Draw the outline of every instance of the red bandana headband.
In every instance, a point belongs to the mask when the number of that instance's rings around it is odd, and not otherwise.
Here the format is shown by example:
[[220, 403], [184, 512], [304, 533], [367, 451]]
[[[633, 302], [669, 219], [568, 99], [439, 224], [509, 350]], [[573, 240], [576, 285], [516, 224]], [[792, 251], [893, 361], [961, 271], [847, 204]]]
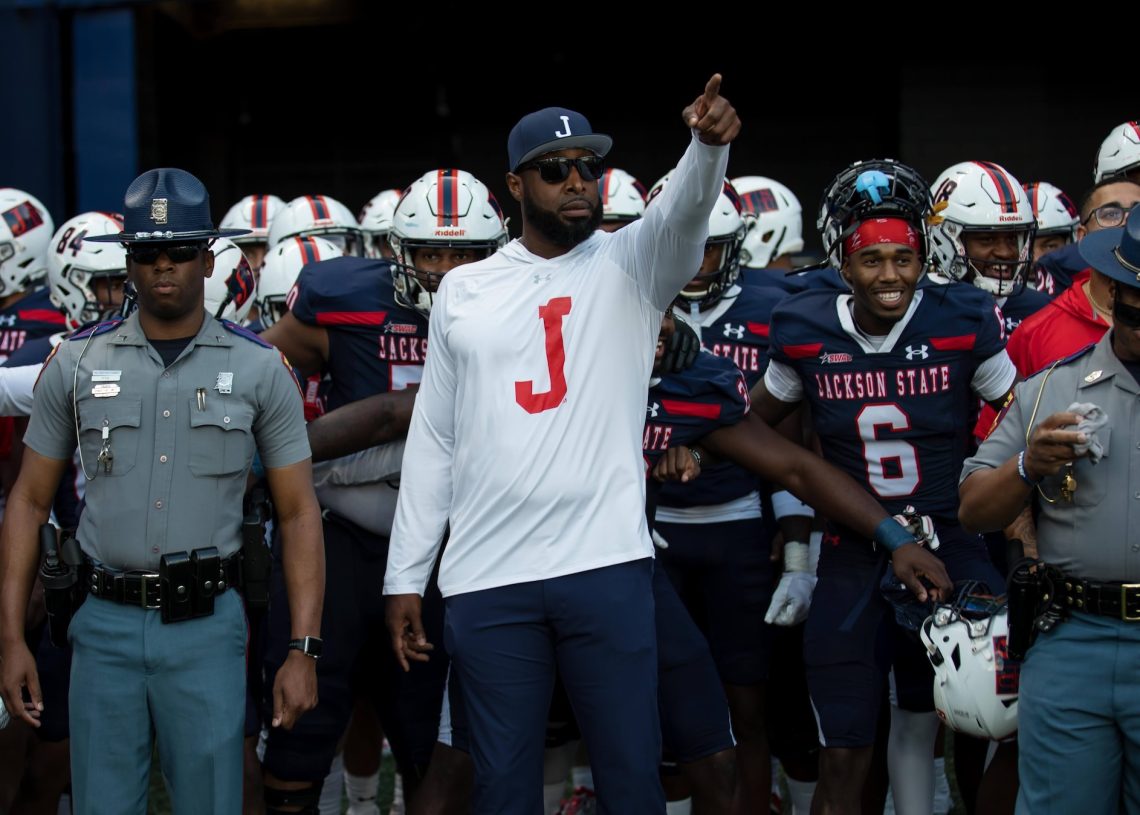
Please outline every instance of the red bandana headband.
[[844, 240], [844, 254], [849, 256], [860, 250], [876, 244], [901, 244], [909, 247], [916, 252], [920, 251], [918, 233], [910, 223], [900, 218], [877, 218], [862, 222], [854, 233]]

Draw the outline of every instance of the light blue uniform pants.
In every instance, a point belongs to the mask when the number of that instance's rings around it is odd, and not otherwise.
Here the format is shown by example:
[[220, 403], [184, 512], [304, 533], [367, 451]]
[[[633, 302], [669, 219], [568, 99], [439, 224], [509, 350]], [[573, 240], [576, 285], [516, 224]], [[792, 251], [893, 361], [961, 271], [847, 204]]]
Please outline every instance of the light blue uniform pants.
[[210, 813], [240, 813], [242, 801], [242, 751], [245, 704], [245, 657], [247, 626], [240, 596], [232, 589], [217, 598], [213, 616], [164, 625], [159, 612], [88, 597], [73, 619], [69, 632], [73, 653], [69, 699], [73, 801], [77, 815], [145, 815], [153, 744], [157, 741], [162, 770], [168, 784], [175, 814]]
[[1078, 613], [1049, 633], [1040, 635], [1029, 652], [1021, 671], [1019, 696], [1019, 763], [1020, 789], [1017, 804], [1018, 815], [1095, 815], [1120, 812], [1140, 813], [1140, 624]]

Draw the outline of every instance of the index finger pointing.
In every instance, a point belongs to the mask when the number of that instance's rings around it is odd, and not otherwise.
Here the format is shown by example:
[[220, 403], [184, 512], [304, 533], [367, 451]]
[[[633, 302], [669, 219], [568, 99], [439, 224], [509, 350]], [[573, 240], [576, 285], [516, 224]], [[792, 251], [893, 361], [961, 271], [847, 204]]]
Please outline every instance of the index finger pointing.
[[714, 101], [719, 95], [719, 90], [722, 80], [721, 74], [716, 73], [707, 81], [703, 96], [705, 100], [710, 103]]

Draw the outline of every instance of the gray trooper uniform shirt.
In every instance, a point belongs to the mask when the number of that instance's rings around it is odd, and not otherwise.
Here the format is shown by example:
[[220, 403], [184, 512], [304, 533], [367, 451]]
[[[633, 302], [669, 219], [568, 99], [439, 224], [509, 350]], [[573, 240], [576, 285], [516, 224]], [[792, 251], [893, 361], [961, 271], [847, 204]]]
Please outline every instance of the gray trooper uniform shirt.
[[[55, 459], [70, 459], [76, 447], [76, 424], [88, 486], [77, 537], [85, 554], [111, 568], [157, 570], [162, 554], [213, 546], [226, 558], [240, 549], [243, 493], [256, 449], [265, 468], [285, 467], [310, 457], [299, 387], [282, 354], [245, 330], [206, 315], [201, 329], [168, 369], [142, 332], [136, 314], [122, 322], [104, 323], [61, 344], [46, 363], [35, 390], [34, 407], [24, 443], [39, 454]], [[109, 470], [100, 456], [105, 441], [112, 456]]]
[[1046, 501], [1036, 489], [1030, 495], [1040, 509], [1037, 525], [1039, 558], [1077, 577], [1101, 581], [1140, 582], [1140, 405], [1140, 385], [1112, 350], [1111, 330], [1089, 351], [1079, 353], [1015, 386], [1015, 399], [993, 433], [965, 463], [961, 480], [982, 467], [997, 468], [1027, 447], [1026, 433], [1052, 414], [1066, 411], [1073, 402], [1092, 403], [1104, 409], [1109, 423], [1095, 433], [1104, 448], [1104, 456], [1095, 466], [1086, 458], [1077, 459], [1073, 471], [1077, 486], [1070, 503], [1060, 497], [1064, 469], [1042, 481], [1040, 488], [1053, 503]]

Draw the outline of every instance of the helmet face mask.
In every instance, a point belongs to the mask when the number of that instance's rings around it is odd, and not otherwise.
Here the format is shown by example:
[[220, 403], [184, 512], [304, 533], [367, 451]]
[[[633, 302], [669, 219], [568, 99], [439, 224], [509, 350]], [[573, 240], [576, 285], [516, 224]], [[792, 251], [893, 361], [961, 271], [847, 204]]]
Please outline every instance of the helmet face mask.
[[930, 190], [921, 175], [911, 167], [891, 159], [874, 159], [854, 163], [837, 175], [823, 192], [817, 224], [830, 263], [837, 269], [841, 268], [845, 259], [843, 243], [864, 221], [875, 218], [899, 218], [910, 224], [918, 235], [921, 255], [924, 263], [929, 260], [927, 222], [931, 209]]
[[[929, 233], [932, 259], [939, 273], [953, 280], [970, 283], [996, 297], [1014, 296], [1023, 290], [1031, 263], [1036, 220], [1022, 185], [1002, 167], [991, 162], [975, 161], [956, 164], [944, 171], [933, 185], [934, 212]], [[999, 261], [992, 257], [971, 257], [963, 237], [983, 233], [1013, 233], [1016, 238], [1016, 256]]]
[[430, 312], [434, 293], [443, 277], [454, 265], [417, 263], [417, 255], [430, 250], [455, 250], [478, 255], [466, 263], [487, 257], [507, 243], [507, 231], [500, 207], [488, 188], [469, 172], [453, 169], [439, 169], [426, 173], [414, 182], [402, 196], [393, 213], [389, 241], [394, 255], [391, 270], [397, 303], [427, 316]]

